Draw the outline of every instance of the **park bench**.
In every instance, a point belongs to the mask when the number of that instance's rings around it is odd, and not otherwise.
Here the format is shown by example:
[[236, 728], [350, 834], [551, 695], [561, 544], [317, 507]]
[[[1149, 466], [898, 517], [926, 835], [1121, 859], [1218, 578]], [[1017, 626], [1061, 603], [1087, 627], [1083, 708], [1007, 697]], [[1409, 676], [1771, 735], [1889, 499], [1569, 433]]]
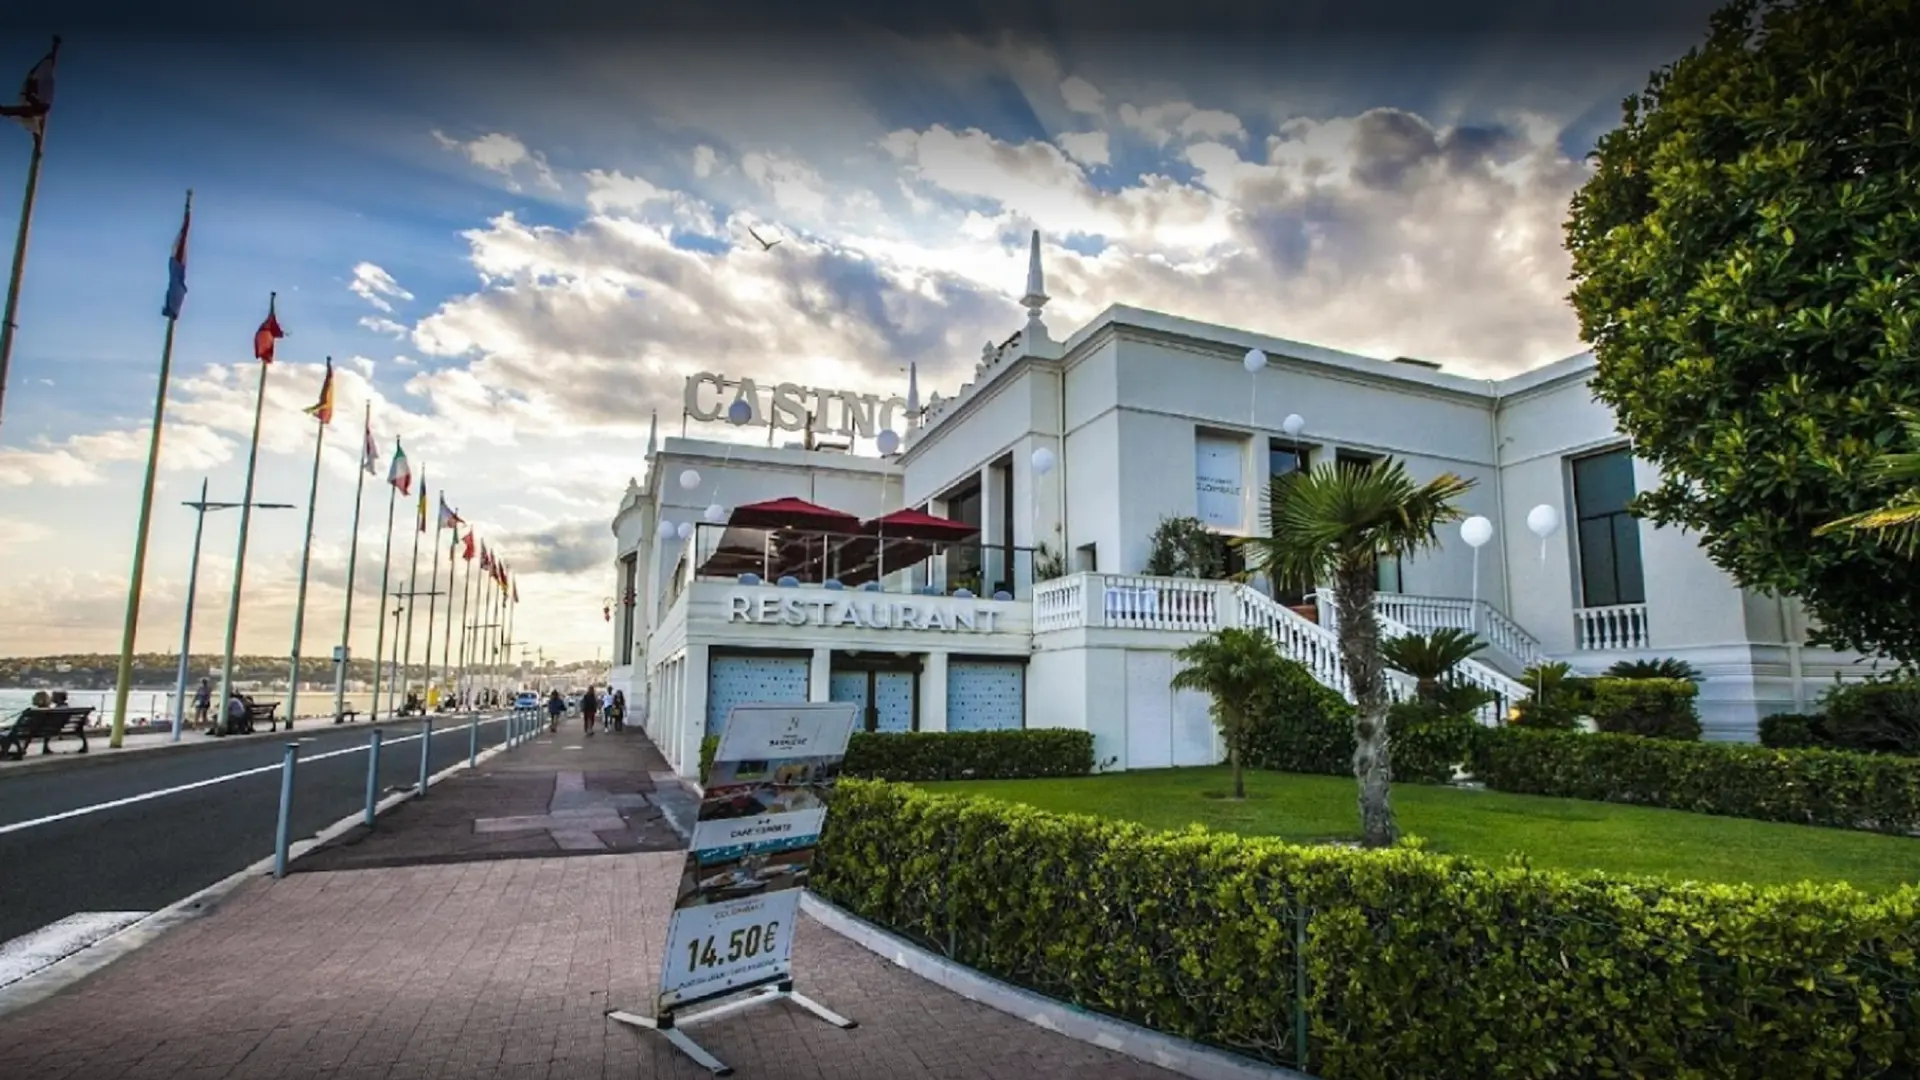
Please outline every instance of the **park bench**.
[[350, 722], [356, 722], [361, 714], [356, 709], [344, 709], [335, 717], [335, 723]]
[[88, 753], [86, 726], [88, 718], [95, 711], [93, 707], [57, 706], [53, 707], [30, 707], [21, 712], [6, 731], [0, 734], [0, 757], [21, 760], [25, 755], [28, 745], [36, 739], [42, 741], [42, 754], [51, 753], [50, 744], [53, 739], [65, 737], [78, 738], [81, 743], [79, 753]]
[[229, 735], [255, 734], [258, 725], [264, 723], [270, 731], [277, 730], [277, 709], [281, 706], [279, 702], [261, 703], [247, 700], [246, 718], [237, 726], [232, 719], [228, 720], [225, 730], [217, 733]]

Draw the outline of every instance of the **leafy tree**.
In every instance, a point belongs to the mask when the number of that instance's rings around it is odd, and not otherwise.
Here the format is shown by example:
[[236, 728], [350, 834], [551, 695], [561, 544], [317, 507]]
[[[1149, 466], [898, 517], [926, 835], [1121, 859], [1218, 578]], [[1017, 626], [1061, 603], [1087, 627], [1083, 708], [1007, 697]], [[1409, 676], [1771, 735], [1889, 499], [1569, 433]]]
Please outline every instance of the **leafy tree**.
[[1387, 723], [1389, 707], [1379, 627], [1374, 608], [1379, 560], [1407, 557], [1438, 544], [1438, 528], [1463, 516], [1455, 503], [1474, 483], [1449, 473], [1418, 485], [1398, 460], [1384, 459], [1362, 468], [1331, 463], [1273, 478], [1262, 513], [1265, 536], [1241, 539], [1253, 568], [1268, 573], [1277, 584], [1306, 587], [1331, 579], [1337, 604], [1339, 652], [1356, 706], [1354, 772], [1358, 785], [1363, 841], [1371, 847], [1390, 846], [1399, 837], [1390, 802], [1391, 767]]
[[1192, 578], [1207, 580], [1224, 580], [1228, 575], [1228, 546], [1226, 538], [1212, 531], [1195, 517], [1168, 517], [1161, 519], [1150, 539], [1150, 554], [1143, 573], [1155, 576]]
[[1871, 510], [1845, 517], [1821, 526], [1815, 533], [1822, 536], [1840, 529], [1871, 530], [1882, 532], [1889, 543], [1904, 556], [1911, 558], [1920, 550], [1920, 410], [1900, 406], [1894, 411], [1903, 428], [1908, 451], [1883, 453], [1874, 463], [1878, 478], [1883, 484], [1904, 486], [1882, 505]]
[[1663, 470], [1661, 485], [1636, 499], [1635, 510], [1650, 521], [1698, 532], [1711, 559], [1746, 587], [1799, 596], [1822, 626], [1823, 642], [1920, 660], [1920, 582], [1887, 533], [1815, 531], [1826, 522], [1876, 508], [1884, 496], [1869, 467], [1900, 433], [1899, 406], [1920, 406], [1920, 278], [1913, 266], [1920, 239], [1920, 51], [1912, 0], [1737, 0], [1714, 15], [1707, 39], [1625, 102], [1622, 125], [1599, 140], [1593, 175], [1575, 198], [1566, 231], [1576, 282], [1571, 299], [1598, 363], [1592, 391], [1613, 409], [1639, 455]]
[[1184, 666], [1171, 681], [1172, 688], [1205, 692], [1211, 696], [1210, 714], [1227, 747], [1235, 799], [1245, 798], [1243, 770], [1267, 714], [1263, 706], [1268, 688], [1285, 680], [1288, 662], [1265, 633], [1243, 628], [1225, 628], [1203, 637], [1175, 653], [1175, 659]]

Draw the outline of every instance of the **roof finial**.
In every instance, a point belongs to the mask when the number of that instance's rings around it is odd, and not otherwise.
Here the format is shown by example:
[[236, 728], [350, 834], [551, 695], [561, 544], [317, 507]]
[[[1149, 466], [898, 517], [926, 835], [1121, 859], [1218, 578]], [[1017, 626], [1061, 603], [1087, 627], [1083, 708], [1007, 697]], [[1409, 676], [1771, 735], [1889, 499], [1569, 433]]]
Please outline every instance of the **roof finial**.
[[918, 427], [921, 413], [921, 406], [917, 376], [917, 361], [910, 361], [908, 371], [909, 378], [906, 399], [907, 423], [910, 429]]
[[1049, 338], [1046, 328], [1041, 318], [1042, 310], [1050, 299], [1045, 293], [1044, 278], [1041, 260], [1040, 230], [1036, 229], [1031, 232], [1029, 265], [1025, 295], [1021, 298], [1020, 303], [1027, 311], [1028, 319], [1021, 337], [1024, 352], [1033, 353], [1036, 345], [1048, 342]]
[[656, 407], [652, 412], [650, 420], [649, 431], [645, 457], [649, 460], [654, 456], [658, 448], [657, 437], [658, 414]]

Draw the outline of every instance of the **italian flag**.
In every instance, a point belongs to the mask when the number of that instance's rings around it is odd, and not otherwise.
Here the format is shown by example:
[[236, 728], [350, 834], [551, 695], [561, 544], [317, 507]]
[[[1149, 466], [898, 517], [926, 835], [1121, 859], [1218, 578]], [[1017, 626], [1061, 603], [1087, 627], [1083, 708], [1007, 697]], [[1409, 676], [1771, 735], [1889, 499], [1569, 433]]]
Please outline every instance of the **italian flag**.
[[404, 494], [410, 493], [412, 478], [409, 462], [405, 455], [399, 439], [396, 437], [396, 448], [389, 470], [388, 482]]

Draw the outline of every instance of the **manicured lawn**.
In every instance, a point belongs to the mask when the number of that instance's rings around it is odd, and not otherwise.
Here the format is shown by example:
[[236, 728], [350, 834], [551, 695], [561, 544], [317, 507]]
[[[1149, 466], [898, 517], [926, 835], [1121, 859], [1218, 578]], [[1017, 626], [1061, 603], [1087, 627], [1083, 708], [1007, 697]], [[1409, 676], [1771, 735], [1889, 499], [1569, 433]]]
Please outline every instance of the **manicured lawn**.
[[[1403, 834], [1424, 838], [1430, 850], [1496, 861], [1520, 852], [1538, 868], [1603, 871], [1709, 882], [1777, 884], [1806, 880], [1845, 881], [1877, 892], [1920, 880], [1920, 839], [1718, 817], [1592, 802], [1406, 784], [1395, 786], [1392, 799]], [[1357, 838], [1356, 788], [1351, 778], [1249, 771], [1245, 802], [1227, 800], [1231, 775], [1225, 767], [1139, 771], [1071, 779], [923, 783], [926, 790], [986, 796], [1044, 809], [1134, 821], [1153, 828], [1176, 829], [1195, 823], [1217, 830], [1308, 843]]]

